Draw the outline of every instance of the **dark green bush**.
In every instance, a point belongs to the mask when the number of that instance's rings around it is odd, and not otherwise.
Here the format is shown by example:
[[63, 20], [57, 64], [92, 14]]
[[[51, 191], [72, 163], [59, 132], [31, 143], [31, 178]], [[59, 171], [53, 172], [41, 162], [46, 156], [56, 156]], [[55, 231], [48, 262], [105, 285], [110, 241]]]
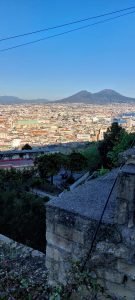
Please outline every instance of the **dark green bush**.
[[43, 199], [30, 194], [19, 190], [7, 189], [8, 190], [0, 190], [0, 233], [6, 235], [12, 239], [44, 252], [45, 250], [45, 242], [46, 244], [45, 235], [45, 207]]
[[47, 196], [46, 196], [42, 198], [44, 202], [47, 202], [51, 199]]

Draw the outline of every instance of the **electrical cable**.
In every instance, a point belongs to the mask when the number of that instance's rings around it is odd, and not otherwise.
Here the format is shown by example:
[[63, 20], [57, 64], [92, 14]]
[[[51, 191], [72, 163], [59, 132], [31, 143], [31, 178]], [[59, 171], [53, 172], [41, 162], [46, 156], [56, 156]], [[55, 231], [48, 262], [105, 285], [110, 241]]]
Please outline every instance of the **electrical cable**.
[[9, 47], [2, 49], [0, 49], [0, 52], [3, 52], [11, 50], [17, 48], [32, 44], [37, 43], [41, 41], [54, 38], [60, 36], [70, 33], [81, 30], [87, 28], [103, 23], [116, 19], [123, 17], [127, 15], [131, 15], [131, 14], [135, 13], [135, 11], [131, 11], [133, 12], [124, 13], [126, 14], [121, 14], [121, 15], [110, 18], [100, 21], [90, 24], [83, 26], [73, 29], [66, 31], [56, 34], [49, 36], [43, 38], [28, 42], [16, 45], [16, 46]]
[[64, 27], [72, 25], [79, 23], [85, 22], [89, 20], [95, 19], [103, 17], [114, 14], [129, 10], [135, 9], [135, 6], [130, 6], [132, 7], [123, 8], [125, 9], [116, 10], [111, 12], [98, 15], [91, 17], [86, 18], [77, 20], [62, 24], [53, 26], [54, 27], [49, 27], [37, 30], [30, 32], [25, 33], [11, 36], [3, 38], [0, 39], [0, 42], [7, 41], [5, 40], [15, 39], [17, 38], [26, 36], [36, 34], [41, 32], [48, 31]]

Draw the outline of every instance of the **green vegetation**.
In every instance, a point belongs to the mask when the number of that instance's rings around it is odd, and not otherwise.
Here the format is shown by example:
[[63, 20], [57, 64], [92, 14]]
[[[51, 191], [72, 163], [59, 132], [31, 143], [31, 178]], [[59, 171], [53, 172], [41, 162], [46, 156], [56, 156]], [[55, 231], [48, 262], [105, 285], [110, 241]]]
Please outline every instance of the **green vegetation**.
[[93, 171], [98, 170], [96, 169], [100, 168], [102, 162], [101, 159], [100, 154], [98, 148], [98, 143], [92, 143], [91, 145], [86, 148], [86, 149], [81, 152], [83, 155], [87, 160], [87, 169], [92, 172]]
[[66, 285], [58, 284], [60, 285], [52, 286], [48, 285], [47, 277], [47, 273], [44, 262], [44, 257], [32, 257], [30, 253], [24, 254], [23, 249], [17, 249], [9, 245], [3, 244], [1, 248], [0, 273], [0, 300], [7, 300], [11, 299], [16, 300], [36, 300], [40, 299], [49, 300], [58, 300], [81, 299], [113, 299], [108, 295], [107, 295], [103, 287], [101, 287], [96, 278], [93, 279], [90, 271], [85, 271], [81, 272], [80, 268], [82, 263], [78, 262], [73, 262], [70, 270], [68, 270], [68, 275], [69, 279]]
[[118, 164], [118, 159], [119, 153], [120, 153], [126, 150], [131, 147], [135, 139], [135, 133], [129, 133], [129, 134], [126, 132], [124, 132], [120, 135], [119, 142], [115, 144], [112, 150], [107, 153], [107, 157], [111, 160], [113, 166], [117, 166]]
[[93, 171], [98, 170], [99, 175], [104, 174], [106, 173], [108, 169], [112, 169], [114, 167], [118, 166], [119, 162], [119, 153], [120, 153], [126, 150], [132, 146], [135, 139], [135, 133], [128, 133], [120, 126], [119, 126], [117, 122], [113, 122], [115, 123], [112, 123], [111, 127], [107, 129], [107, 132], [105, 133], [104, 140], [99, 142], [93, 143], [92, 143], [85, 149], [80, 152], [84, 155], [83, 156], [87, 159], [87, 166], [88, 170], [92, 172]]
[[121, 126], [119, 126], [117, 122], [113, 122], [115, 123], [112, 123], [111, 127], [107, 129], [107, 131], [104, 136], [104, 140], [99, 143], [98, 149], [101, 157], [102, 163], [102, 165], [106, 168], [110, 168], [112, 167], [112, 163], [109, 157], [107, 156], [108, 152], [112, 151], [113, 147], [117, 144], [119, 143], [120, 137], [125, 131]]
[[71, 172], [71, 176], [72, 176], [74, 171], [79, 172], [85, 169], [86, 169], [87, 165], [87, 160], [81, 153], [77, 152], [72, 152], [72, 153], [68, 155], [67, 166], [67, 170], [68, 168]]
[[120, 126], [119, 126], [117, 122], [113, 122], [115, 123], [112, 123], [111, 127], [107, 129], [107, 132], [105, 133], [104, 140], [100, 142], [98, 148], [101, 158], [102, 164], [104, 168], [108, 168], [110, 169], [118, 164], [118, 157], [119, 153], [131, 147], [133, 142], [135, 138], [135, 133], [129, 134]]
[[51, 184], [47, 179], [37, 178], [33, 178], [31, 185], [32, 190], [33, 189], [35, 188], [48, 193], [52, 195], [57, 195], [62, 191], [56, 186]]
[[66, 170], [70, 170], [71, 172], [71, 177], [73, 177], [73, 173], [75, 172], [79, 172], [87, 168], [87, 158], [85, 158], [85, 156], [78, 152], [72, 152], [72, 153], [67, 155], [58, 153], [55, 154], [43, 155], [38, 158], [36, 158], [35, 163], [36, 166], [40, 176], [40, 178], [44, 180], [46, 183], [49, 176], [51, 179], [51, 183], [53, 186], [53, 176], [56, 175], [57, 175], [61, 168], [62, 168]]
[[31, 172], [29, 171], [20, 172], [13, 170], [9, 171], [5, 171], [1, 170], [0, 173], [0, 209], [1, 213], [0, 224], [1, 233], [19, 242], [27, 245], [41, 251], [45, 251], [45, 211], [44, 200], [36, 196], [30, 194], [27, 190], [29, 190], [29, 185], [31, 181]]
[[102, 166], [98, 171], [98, 176], [102, 176], [108, 173], [109, 171], [109, 169], [106, 169]]
[[61, 166], [61, 162], [60, 155], [56, 153], [57, 154], [43, 155], [41, 156], [37, 159], [36, 163], [38, 166], [38, 170], [41, 178], [46, 179], [47, 177], [51, 177], [51, 183], [53, 186], [53, 176], [57, 174], [60, 170]]
[[22, 150], [32, 150], [32, 148], [28, 143], [26, 144], [22, 147]]

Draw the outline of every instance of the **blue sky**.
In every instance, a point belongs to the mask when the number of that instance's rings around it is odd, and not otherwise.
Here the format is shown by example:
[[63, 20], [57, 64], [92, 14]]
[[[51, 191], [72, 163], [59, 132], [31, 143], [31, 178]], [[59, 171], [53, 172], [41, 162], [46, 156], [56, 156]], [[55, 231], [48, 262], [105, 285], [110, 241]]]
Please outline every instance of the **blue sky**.
[[[115, 89], [122, 94], [135, 97], [135, 14], [123, 17], [123, 18], [73, 33], [31, 45], [6, 52], [0, 53], [0, 95], [13, 95], [28, 99], [35, 98], [44, 98], [55, 99], [67, 96], [81, 90], [87, 90], [94, 92], [107, 88]], [[0, 0], [0, 38], [48, 27], [78, 19], [96, 15], [135, 5], [135, 1], [117, 0], [43, 0]], [[57, 31], [39, 34], [19, 39], [0, 43], [0, 49], [40, 38], [66, 30], [67, 28]], [[74, 28], [79, 26], [75, 24]]]

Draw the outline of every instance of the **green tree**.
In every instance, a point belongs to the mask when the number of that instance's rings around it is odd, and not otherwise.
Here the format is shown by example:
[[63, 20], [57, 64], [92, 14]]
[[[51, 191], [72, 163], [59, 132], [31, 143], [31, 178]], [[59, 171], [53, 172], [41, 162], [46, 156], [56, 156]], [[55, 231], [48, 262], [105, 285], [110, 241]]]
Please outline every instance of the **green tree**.
[[125, 130], [120, 126], [119, 126], [117, 122], [113, 122], [115, 123], [112, 123], [111, 127], [107, 129], [107, 131], [104, 136], [104, 140], [100, 142], [98, 148], [101, 158], [103, 167], [111, 168], [112, 166], [110, 158], [107, 156], [108, 152], [112, 150], [114, 146], [118, 144], [120, 139], [121, 134], [125, 132]]
[[68, 168], [69, 162], [68, 155], [66, 154], [60, 153], [59, 156], [61, 167], [63, 167], [66, 171]]
[[119, 157], [119, 153], [120, 153], [131, 147], [133, 142], [135, 139], [135, 133], [129, 133], [129, 134], [126, 132], [122, 132], [120, 136], [119, 144], [118, 142], [112, 149], [112, 151], [109, 151], [107, 155], [107, 156], [111, 161], [113, 166], [117, 166], [119, 162], [118, 163]]
[[40, 177], [44, 179], [48, 177], [51, 177], [51, 184], [53, 184], [53, 179], [54, 175], [55, 175], [60, 171], [61, 165], [61, 160], [59, 154], [51, 154], [49, 155], [44, 155], [40, 157], [39, 157], [37, 165], [38, 165], [38, 169], [39, 171]]
[[22, 148], [22, 150], [32, 150], [32, 148], [27, 142]]
[[71, 176], [73, 176], [73, 172], [76, 172], [74, 171], [78, 172], [83, 170], [86, 169], [87, 165], [87, 160], [85, 156], [78, 152], [72, 152], [72, 153], [68, 155], [67, 166], [67, 167], [71, 172]]
[[0, 225], [1, 233], [6, 235], [15, 240], [21, 243], [27, 244], [29, 246], [33, 248], [38, 249], [41, 251], [45, 251], [45, 210], [44, 201], [40, 198], [34, 196], [30, 194], [22, 192], [18, 192], [13, 189], [9, 191], [0, 191], [0, 210], [2, 213], [0, 220]]
[[81, 152], [87, 160], [87, 167], [89, 171], [92, 171], [96, 170], [101, 167], [101, 163], [102, 163], [100, 155], [98, 148], [97, 143], [93, 144], [92, 144], [85, 149], [86, 150], [81, 151]]

